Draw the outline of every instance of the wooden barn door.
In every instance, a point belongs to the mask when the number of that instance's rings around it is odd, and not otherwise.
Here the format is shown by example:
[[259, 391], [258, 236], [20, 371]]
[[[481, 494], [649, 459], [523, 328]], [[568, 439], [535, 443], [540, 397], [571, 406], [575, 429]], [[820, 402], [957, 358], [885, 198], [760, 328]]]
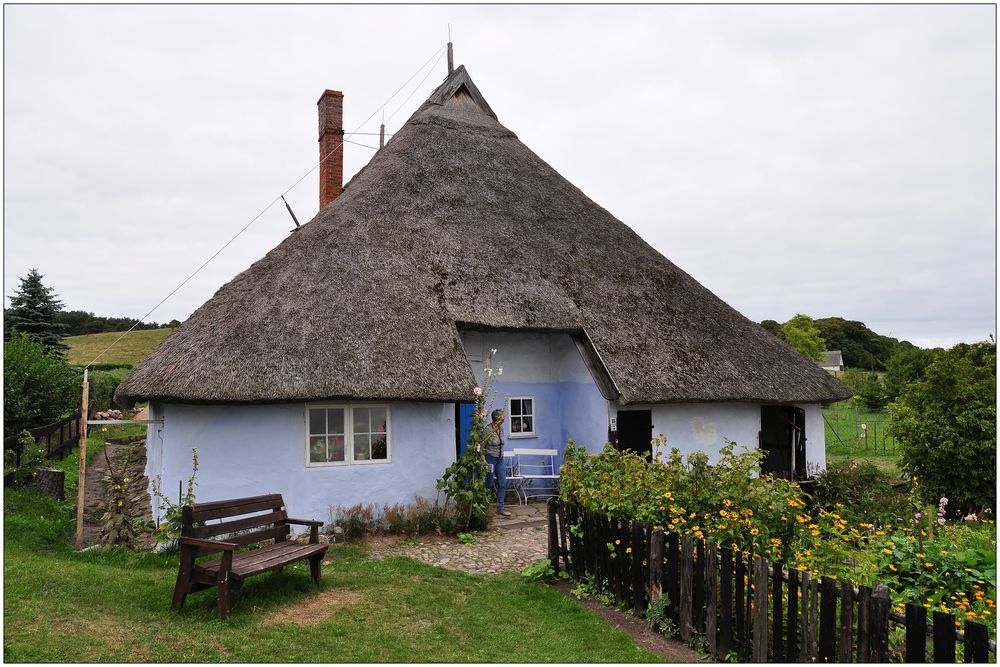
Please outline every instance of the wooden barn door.
[[764, 472], [790, 480], [793, 467], [793, 442], [795, 410], [793, 406], [762, 406], [761, 415], [760, 448], [765, 451], [766, 457], [761, 465]]

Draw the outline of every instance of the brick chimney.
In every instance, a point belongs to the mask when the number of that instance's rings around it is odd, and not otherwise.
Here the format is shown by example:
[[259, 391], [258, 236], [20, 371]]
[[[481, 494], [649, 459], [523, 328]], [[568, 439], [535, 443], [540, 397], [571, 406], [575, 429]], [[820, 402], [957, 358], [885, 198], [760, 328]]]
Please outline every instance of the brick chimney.
[[319, 150], [321, 163], [319, 168], [320, 186], [320, 204], [321, 209], [341, 194], [343, 190], [343, 142], [344, 138], [343, 121], [343, 92], [326, 89], [318, 101], [319, 129]]

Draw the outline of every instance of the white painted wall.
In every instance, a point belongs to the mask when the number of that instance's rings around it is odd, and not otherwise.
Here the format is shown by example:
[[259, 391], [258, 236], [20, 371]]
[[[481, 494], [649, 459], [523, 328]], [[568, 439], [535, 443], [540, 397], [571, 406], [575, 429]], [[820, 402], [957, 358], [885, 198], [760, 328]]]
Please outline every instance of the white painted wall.
[[[664, 435], [667, 440], [666, 445], [657, 449], [664, 457], [675, 447], [685, 456], [696, 451], [703, 451], [708, 455], [711, 463], [717, 463], [721, 449], [729, 439], [740, 446], [757, 449], [761, 418], [761, 404], [726, 403], [657, 404], [653, 405], [615, 406], [615, 415], [619, 410], [640, 409], [651, 409], [654, 437]], [[826, 468], [825, 445], [825, 433], [821, 406], [817, 404], [799, 404], [806, 414], [806, 447], [807, 465], [811, 471], [815, 465], [821, 470]]]
[[[160, 475], [163, 487], [173, 501], [179, 479], [185, 484], [191, 473], [191, 447], [197, 447], [199, 460], [196, 500], [202, 502], [272, 493], [282, 493], [290, 516], [329, 521], [331, 506], [348, 506], [358, 503], [412, 503], [417, 494], [433, 501], [436, 495], [436, 481], [455, 458], [455, 407], [449, 403], [390, 402], [391, 432], [391, 462], [382, 464], [306, 467], [306, 429], [303, 403], [247, 406], [150, 404], [150, 419], [164, 419], [163, 426], [151, 425], [147, 442], [147, 476], [152, 480]], [[154, 513], [160, 513], [154, 498]]]

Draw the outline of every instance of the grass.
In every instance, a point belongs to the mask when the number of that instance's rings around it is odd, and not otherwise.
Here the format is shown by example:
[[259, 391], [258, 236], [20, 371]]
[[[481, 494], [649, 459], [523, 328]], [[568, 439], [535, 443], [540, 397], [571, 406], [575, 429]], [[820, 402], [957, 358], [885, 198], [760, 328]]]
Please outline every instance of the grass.
[[[896, 476], [900, 475], [899, 462], [899, 453], [894, 439], [887, 433], [888, 413], [872, 412], [855, 406], [851, 400], [824, 408], [826, 449], [828, 464], [849, 458], [871, 462], [890, 475]], [[867, 429], [860, 429], [861, 424], [867, 425]], [[862, 433], [867, 437], [861, 438]]]
[[318, 591], [302, 564], [287, 568], [281, 573], [254, 577], [233, 594], [233, 613], [227, 621], [217, 619], [213, 590], [191, 594], [181, 612], [171, 611], [169, 605], [178, 563], [176, 555], [114, 551], [73, 552], [67, 544], [73, 531], [72, 508], [21, 489], [4, 494], [4, 660], [10, 662], [656, 662], [661, 658], [639, 646], [623, 631], [606, 626], [596, 615], [542, 583], [526, 581], [516, 574], [481, 576], [435, 568], [407, 558], [369, 559], [362, 547], [332, 546]]
[[[136, 365], [163, 342], [175, 329], [164, 328], [162, 329], [138, 330], [130, 332], [101, 358], [96, 363], [118, 363]], [[69, 346], [68, 356], [70, 365], [85, 365], [91, 362], [121, 336], [123, 332], [108, 332], [95, 334], [67, 337], [63, 342]]]

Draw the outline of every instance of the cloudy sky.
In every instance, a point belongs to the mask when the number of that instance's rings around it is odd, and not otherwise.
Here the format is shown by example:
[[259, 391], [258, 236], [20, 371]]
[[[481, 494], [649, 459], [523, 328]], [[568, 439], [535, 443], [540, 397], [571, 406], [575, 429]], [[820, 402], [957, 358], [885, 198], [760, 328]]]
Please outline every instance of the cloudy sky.
[[[995, 7], [987, 6], [343, 7], [212, 6], [6, 6], [4, 14], [4, 294], [8, 297], [29, 268], [37, 267], [69, 308], [119, 316], [142, 317], [318, 161], [315, 102], [326, 87], [345, 92], [345, 129], [377, 132], [384, 102], [411, 77], [410, 83], [383, 108], [389, 133], [398, 128], [447, 72], [441, 52], [450, 23], [457, 64], [465, 64], [499, 119], [545, 160], [682, 268], [749, 318], [786, 320], [797, 312], [862, 320], [878, 332], [927, 346], [984, 339], [996, 330]], [[281, 241], [293, 225], [279, 201], [147, 320], [184, 319], [219, 288]], [[313, 171], [286, 195], [301, 221], [317, 211], [318, 179]], [[348, 143], [345, 176], [356, 172], [375, 151]], [[353, 141], [377, 146], [377, 136], [356, 135]]]

